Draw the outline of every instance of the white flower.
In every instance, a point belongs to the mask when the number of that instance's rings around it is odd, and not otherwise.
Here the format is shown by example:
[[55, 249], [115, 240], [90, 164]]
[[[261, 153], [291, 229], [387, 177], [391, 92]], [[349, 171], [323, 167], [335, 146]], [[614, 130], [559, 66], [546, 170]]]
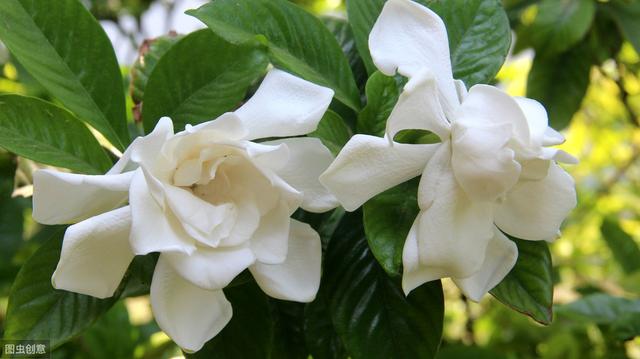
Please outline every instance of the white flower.
[[279, 299], [308, 302], [314, 299], [320, 282], [321, 245], [318, 234], [308, 225], [291, 219], [290, 215], [299, 207], [312, 212], [323, 212], [339, 204], [318, 181], [319, 174], [326, 169], [334, 157], [317, 138], [300, 137], [253, 143], [252, 139], [304, 135], [314, 130], [333, 97], [333, 91], [313, 84], [278, 70], [271, 70], [255, 95], [237, 111], [174, 134], [171, 119], [162, 118], [152, 133], [136, 139], [113, 168], [104, 176], [90, 176], [43, 170], [34, 174], [34, 217], [38, 222], [48, 224], [78, 223], [69, 227], [65, 234], [60, 261], [52, 279], [54, 287], [102, 298], [112, 296], [134, 256], [160, 252], [151, 287], [152, 308], [159, 326], [185, 350], [196, 351], [223, 328], [232, 317], [232, 308], [222, 291], [239, 273], [248, 268], [261, 288], [269, 295]]
[[[477, 301], [506, 276], [517, 260], [517, 247], [502, 232], [527, 240], [552, 240], [557, 237], [561, 223], [576, 203], [574, 181], [554, 161], [575, 162], [574, 158], [562, 151], [545, 147], [562, 143], [565, 138], [549, 127], [546, 111], [538, 102], [525, 98], [513, 98], [493, 86], [475, 85], [467, 92], [464, 84], [453, 79], [446, 29], [441, 19], [428, 8], [408, 0], [388, 0], [370, 35], [369, 44], [374, 62], [381, 72], [392, 76], [397, 71], [409, 79], [387, 123], [385, 139], [357, 134], [347, 144], [321, 179], [347, 210], [354, 210], [376, 194], [421, 174], [418, 197], [420, 211], [405, 242], [403, 253], [403, 288], [406, 294], [423, 283], [450, 276], [469, 298]], [[396, 143], [391, 140], [403, 129], [419, 129], [431, 131], [440, 137], [441, 143], [418, 145]]]

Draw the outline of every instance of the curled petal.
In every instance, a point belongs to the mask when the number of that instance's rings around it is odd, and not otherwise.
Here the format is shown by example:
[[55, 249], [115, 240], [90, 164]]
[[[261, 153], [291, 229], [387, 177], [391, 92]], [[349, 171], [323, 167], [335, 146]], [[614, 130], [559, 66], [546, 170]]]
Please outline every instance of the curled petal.
[[320, 183], [318, 178], [329, 166], [333, 162], [334, 158], [330, 151], [325, 147], [319, 139], [315, 138], [292, 138], [268, 142], [266, 144], [284, 144], [289, 150], [289, 158], [285, 165], [276, 171], [276, 174], [294, 188], [303, 194], [303, 200], [301, 206], [304, 210], [317, 213], [324, 212], [334, 208], [338, 206], [337, 199]]
[[577, 203], [574, 179], [555, 163], [551, 162], [548, 169], [548, 175], [542, 180], [524, 180], [519, 182], [507, 195], [503, 202], [496, 207], [495, 218], [496, 225], [503, 231], [515, 237], [530, 240], [544, 240], [549, 241], [554, 239], [558, 236], [561, 224]]
[[418, 196], [421, 210], [417, 223], [417, 239], [420, 265], [428, 275], [422, 275], [427, 281], [445, 277], [466, 277], [476, 272], [484, 261], [484, 254], [488, 242], [493, 236], [493, 216], [492, 203], [483, 201], [471, 201], [458, 184], [451, 169], [450, 158], [450, 151], [447, 146], [442, 146], [430, 161], [426, 168], [420, 183]]
[[256, 257], [259, 262], [270, 264], [278, 264], [284, 262], [287, 256], [289, 232], [290, 232], [290, 215], [288, 206], [283, 201], [261, 218], [259, 226], [254, 233], [251, 239], [251, 248]]
[[272, 297], [279, 299], [301, 302], [311, 302], [315, 298], [320, 284], [321, 262], [321, 244], [319, 235], [308, 225], [291, 219], [291, 228], [288, 240], [288, 252], [286, 260], [279, 264], [266, 264], [258, 262], [249, 268], [262, 290]]
[[396, 70], [401, 74], [410, 78], [427, 69], [436, 75], [441, 102], [446, 113], [451, 113], [459, 103], [452, 72], [448, 39], [446, 28], [439, 16], [426, 7], [409, 0], [389, 0], [385, 4], [379, 17], [373, 27], [369, 37], [369, 46], [373, 60], [380, 71], [389, 76], [394, 75]]
[[250, 140], [259, 138], [296, 136], [306, 134], [314, 131], [330, 103], [334, 94], [333, 90], [312, 83], [277, 69], [273, 69], [266, 76], [255, 94], [241, 107], [234, 112], [241, 120], [248, 132], [246, 139]]
[[436, 80], [431, 72], [427, 70], [420, 73], [409, 80], [400, 96], [398, 101], [387, 121], [386, 132], [390, 140], [394, 138], [396, 134], [402, 130], [409, 129], [422, 129], [430, 131], [438, 135], [441, 139], [445, 140], [449, 138], [450, 132], [450, 126], [448, 122], [438, 99], [438, 90]]
[[88, 219], [69, 227], [65, 233], [60, 260], [52, 278], [52, 284], [56, 288], [101, 298], [111, 297], [119, 285], [128, 267], [134, 256], [128, 241], [131, 224], [131, 209], [127, 206]]
[[222, 289], [228, 285], [237, 275], [254, 263], [255, 258], [251, 250], [245, 247], [215, 248], [200, 247], [198, 250], [191, 254], [187, 254], [179, 252], [165, 252], [160, 255], [173, 269], [177, 273], [183, 278], [195, 285], [204, 289], [211, 290]]
[[145, 177], [142, 171], [137, 171], [131, 184], [129, 198], [132, 216], [132, 221], [130, 241], [135, 254], [142, 255], [153, 252], [176, 251], [187, 253], [192, 253], [195, 249], [195, 240], [186, 233], [179, 222], [171, 211], [165, 211], [158, 203], [151, 194]]
[[232, 308], [222, 290], [206, 290], [192, 284], [178, 275], [161, 255], [154, 272], [150, 293], [152, 308], [155, 318], [160, 328], [165, 332], [185, 351], [192, 352], [200, 350], [204, 344], [215, 336], [225, 327], [232, 317]]
[[490, 241], [486, 249], [485, 259], [481, 267], [477, 272], [470, 276], [465, 278], [452, 278], [455, 283], [468, 298], [477, 302], [489, 291], [503, 280], [505, 276], [509, 273], [517, 261], [518, 251], [516, 244], [510, 240], [498, 229], [494, 226], [494, 236]]
[[359, 207], [368, 200], [379, 193], [419, 175], [438, 145], [414, 145], [395, 143], [391, 146], [388, 140], [383, 138], [365, 135], [354, 135], [338, 155], [336, 159], [320, 177], [320, 182], [330, 190], [346, 210], [353, 211]]
[[172, 120], [167, 117], [163, 117], [158, 122], [152, 132], [143, 137], [136, 138], [124, 153], [121, 158], [107, 174], [112, 174], [119, 173], [127, 169], [136, 168], [135, 164], [144, 164], [149, 168], [155, 170], [155, 164], [165, 161], [157, 161], [163, 156], [161, 150], [165, 143], [174, 133]]
[[38, 222], [44, 224], [61, 224], [74, 223], [113, 209], [126, 202], [128, 190], [133, 176], [133, 172], [113, 175], [103, 175], [95, 176], [74, 174], [48, 170], [39, 170], [34, 173], [33, 218]]

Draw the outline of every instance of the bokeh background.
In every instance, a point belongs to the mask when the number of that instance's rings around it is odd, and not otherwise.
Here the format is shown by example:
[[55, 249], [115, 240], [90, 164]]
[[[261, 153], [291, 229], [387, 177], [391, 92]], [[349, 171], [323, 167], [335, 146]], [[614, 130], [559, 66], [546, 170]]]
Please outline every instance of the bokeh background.
[[[501, 304], [488, 295], [479, 304], [466, 301], [449, 281], [444, 280], [446, 300], [445, 329], [441, 358], [627, 358], [640, 358], [640, 339], [634, 338], [640, 330], [640, 163], [640, 61], [637, 50], [640, 45], [640, 4], [630, 5], [638, 8], [636, 32], [612, 21], [608, 14], [612, 10], [607, 1], [593, 1], [596, 15], [578, 12], [578, 16], [592, 16], [593, 20], [578, 42], [556, 51], [549, 50], [550, 44], [539, 41], [536, 35], [541, 31], [553, 31], [553, 14], [576, 1], [503, 0], [515, 34], [512, 54], [497, 77], [497, 84], [513, 95], [534, 97], [544, 101], [554, 124], [569, 139], [562, 147], [580, 159], [580, 164], [566, 167], [576, 181], [579, 199], [577, 208], [566, 221], [561, 238], [551, 245], [554, 267], [554, 322], [548, 326], [543, 326]], [[67, 358], [169, 358], [182, 356], [180, 351], [152, 320], [148, 298], [139, 296], [117, 305], [85, 334], [60, 348], [56, 356]], [[30, 219], [31, 173], [40, 165], [21, 158], [15, 159], [0, 149], [0, 337], [10, 288], [20, 266], [49, 235]], [[172, 32], [187, 33], [203, 26], [196, 20], [183, 14], [186, 9], [198, 7], [206, 0], [83, 0], [100, 21], [113, 43], [128, 87], [128, 72], [143, 41]], [[0, 93], [17, 93], [51, 99], [44, 89], [0, 46]], [[301, 5], [320, 16], [345, 17], [343, 0], [295, 0]]]

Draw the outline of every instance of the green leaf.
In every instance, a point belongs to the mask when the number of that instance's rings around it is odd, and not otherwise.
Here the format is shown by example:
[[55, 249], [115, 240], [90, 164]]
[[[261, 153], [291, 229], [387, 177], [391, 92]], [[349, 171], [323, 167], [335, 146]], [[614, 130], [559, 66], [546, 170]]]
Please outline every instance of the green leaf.
[[538, 5], [537, 14], [534, 21], [527, 31], [530, 33], [530, 39], [534, 46], [538, 56], [547, 56], [559, 54], [571, 48], [584, 38], [594, 19], [596, 5], [593, 0], [544, 0]]
[[168, 35], [149, 40], [145, 40], [141, 47], [140, 53], [132, 67], [130, 73], [131, 78], [130, 91], [133, 100], [136, 105], [143, 101], [145, 89], [150, 76], [155, 67], [164, 54], [176, 43], [184, 37], [174, 34]]
[[334, 36], [327, 29], [318, 18], [306, 12], [296, 5], [284, 0], [217, 0], [187, 13], [199, 19], [218, 35], [233, 43], [241, 43], [258, 38], [268, 45], [271, 60], [275, 66], [285, 69], [307, 80], [333, 89], [338, 100], [355, 110], [360, 109], [360, 100], [357, 86], [347, 60]]
[[346, 0], [346, 5], [349, 22], [352, 28], [356, 45], [362, 59], [369, 74], [374, 74], [377, 70], [372, 60], [368, 44], [368, 38], [372, 28], [383, 8], [385, 0]]
[[527, 96], [541, 102], [545, 107], [549, 115], [550, 125], [558, 131], [568, 126], [574, 114], [580, 109], [582, 101], [586, 93], [590, 80], [591, 54], [585, 42], [566, 52], [550, 58], [536, 57], [528, 76], [527, 89]]
[[95, 359], [133, 358], [137, 340], [140, 334], [138, 330], [131, 325], [127, 309], [123, 302], [120, 302], [115, 305], [88, 330], [82, 336], [83, 349], [90, 358]]
[[124, 90], [119, 68], [111, 43], [100, 25], [78, 0], [1, 0], [0, 5], [0, 38], [11, 52], [42, 85], [82, 120], [87, 122], [104, 135], [113, 145], [122, 150], [130, 141], [127, 129]]
[[396, 104], [400, 94], [400, 87], [395, 78], [387, 76], [377, 71], [368, 79], [365, 90], [367, 99], [367, 104], [359, 114], [357, 122], [357, 132], [377, 136], [383, 136], [385, 131], [387, 118], [388, 118]]
[[640, 264], [637, 259], [640, 258], [640, 249], [634, 239], [621, 228], [616, 218], [605, 218], [601, 226], [601, 232], [603, 237], [617, 262], [620, 264], [625, 273], [629, 274], [639, 269], [640, 269]]
[[41, 163], [67, 168], [75, 172], [93, 174], [102, 174], [112, 166], [112, 162], [87, 127], [69, 112], [39, 99], [12, 95], [1, 95], [0, 100], [0, 146], [14, 153]]
[[626, 341], [634, 338], [640, 335], [640, 312], [637, 312], [628, 314], [616, 321], [612, 325], [611, 330], [614, 336], [619, 340]]
[[500, 0], [440, 0], [431, 2], [429, 6], [444, 20], [447, 28], [454, 78], [463, 80], [468, 88], [479, 83], [488, 83], [492, 81], [502, 66], [508, 54], [511, 42], [511, 32], [508, 18], [503, 8]]
[[327, 16], [322, 18], [323, 23], [336, 38], [348, 60], [350, 66], [354, 75], [355, 81], [359, 88], [362, 88], [368, 79], [368, 74], [365, 66], [356, 46], [354, 36], [349, 23], [344, 19], [332, 16]]
[[640, 2], [611, 1], [606, 3], [600, 4], [603, 11], [610, 15], [626, 38], [634, 47], [639, 54], [640, 52], [640, 21], [637, 20], [640, 18]]
[[10, 294], [7, 312], [5, 332], [5, 339], [23, 340], [32, 339], [49, 339], [53, 349], [61, 345], [87, 328], [113, 305], [116, 297], [103, 300], [84, 295], [53, 289], [51, 285], [51, 278], [59, 259], [63, 235], [63, 230], [59, 232], [42, 245], [25, 264], [17, 275]]
[[598, 324], [609, 325], [628, 316], [633, 313], [640, 313], [640, 300], [633, 300], [617, 297], [602, 293], [596, 293], [584, 297], [569, 304], [557, 306], [555, 309], [557, 314], [574, 319]]
[[146, 133], [150, 132], [161, 117], [167, 116], [173, 119], [176, 130], [181, 130], [188, 124], [196, 124], [214, 119], [226, 112], [233, 110], [240, 105], [252, 83], [264, 74], [268, 61], [263, 49], [250, 44], [236, 45], [229, 43], [207, 30], [201, 30], [185, 37], [172, 47], [160, 60], [149, 78], [145, 95], [142, 115]]
[[348, 356], [339, 336], [337, 335], [335, 327], [332, 320], [331, 315], [326, 284], [322, 282], [316, 299], [305, 306], [305, 318], [304, 327], [307, 347], [311, 356], [315, 359], [346, 359]]
[[502, 282], [489, 292], [499, 301], [517, 311], [529, 316], [536, 321], [542, 324], [550, 324], [552, 320], [553, 288], [551, 256], [546, 242], [540, 241], [528, 241], [512, 238], [518, 246], [518, 258], [515, 266]]
[[[463, 80], [468, 87], [478, 83], [487, 83], [493, 79], [505, 60], [509, 50], [511, 38], [508, 18], [499, 0], [422, 0], [418, 3], [426, 4], [442, 18], [446, 25], [449, 39], [450, 53], [454, 77]], [[354, 34], [357, 46], [369, 73], [373, 74], [376, 69], [372, 61], [368, 46], [368, 37], [375, 22], [381, 12], [385, 1], [381, 0], [347, 0], [347, 11]]]
[[307, 359], [309, 355], [305, 342], [304, 323], [304, 316], [305, 306], [303, 303], [299, 303], [270, 299], [270, 303], [272, 311], [272, 317], [274, 321], [274, 342], [271, 351], [271, 358], [286, 359]]
[[388, 190], [374, 197], [363, 206], [363, 219], [365, 232], [371, 251], [385, 271], [392, 276], [400, 276], [402, 272], [402, 254], [405, 240], [414, 221], [419, 212], [417, 197], [419, 177]]
[[124, 285], [121, 292], [120, 297], [124, 298], [129, 297], [134, 297], [149, 294], [152, 278], [159, 255], [158, 253], [152, 253], [144, 256], [136, 256], [133, 260], [128, 269], [123, 280]]
[[187, 354], [186, 358], [205, 358], [209, 359], [222, 358], [268, 358], [270, 352], [273, 335], [273, 328], [268, 299], [254, 281], [243, 285], [225, 289], [224, 291], [233, 308], [233, 316], [231, 320], [223, 330], [203, 347], [203, 349], [193, 354]]
[[8, 153], [0, 152], [0, 249], [0, 273], [10, 270], [13, 266], [12, 261], [13, 257], [23, 242], [23, 209], [18, 200], [11, 197], [14, 187], [14, 181], [16, 170], [16, 158]]
[[408, 297], [404, 295], [399, 282], [388, 277], [378, 263], [369, 249], [362, 228], [361, 213], [355, 212], [345, 216], [329, 246], [325, 261], [325, 278], [331, 296], [329, 300], [334, 324], [351, 358], [434, 358], [441, 340], [444, 308], [442, 288], [439, 281], [430, 282], [412, 291]]
[[442, 348], [439, 352], [437, 358], [440, 359], [458, 359], [462, 358], [485, 359], [505, 359], [509, 358], [508, 356], [494, 351], [493, 350], [477, 346], [451, 345]]
[[319, 138], [328, 149], [336, 156], [348, 141], [352, 135], [351, 131], [344, 121], [339, 115], [329, 109], [324, 115], [317, 128], [313, 133], [309, 134], [309, 136]]

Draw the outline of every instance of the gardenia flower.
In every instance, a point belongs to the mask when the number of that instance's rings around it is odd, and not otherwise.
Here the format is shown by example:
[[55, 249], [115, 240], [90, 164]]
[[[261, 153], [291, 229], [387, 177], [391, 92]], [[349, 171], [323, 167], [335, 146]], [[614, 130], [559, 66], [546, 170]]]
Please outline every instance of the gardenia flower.
[[289, 218], [298, 207], [313, 212], [324, 212], [339, 205], [317, 179], [334, 158], [317, 138], [300, 137], [253, 143], [253, 139], [303, 135], [314, 131], [332, 99], [333, 91], [313, 84], [278, 70], [271, 70], [255, 95], [238, 110], [174, 135], [171, 119], [160, 119], [152, 133], [136, 139], [107, 175], [93, 176], [42, 170], [34, 174], [33, 216], [39, 223], [50, 224], [78, 223], [68, 227], [64, 237], [60, 261], [52, 279], [53, 287], [101, 298], [112, 296], [134, 256], [160, 252], [150, 291], [152, 308], [159, 326], [185, 350], [197, 351], [229, 322], [233, 311], [222, 290], [240, 273], [248, 268], [258, 284], [268, 295], [279, 299], [303, 302], [313, 301], [319, 286], [321, 265], [321, 245], [319, 235], [308, 225]]
[[[511, 97], [495, 87], [484, 85], [473, 86], [468, 93], [463, 83], [453, 79], [446, 29], [441, 19], [428, 8], [408, 0], [388, 0], [370, 35], [369, 44], [374, 62], [380, 71], [390, 76], [397, 72], [410, 78], [387, 122], [385, 139], [358, 134], [350, 140], [320, 179], [348, 210], [354, 210], [375, 195], [421, 174], [418, 196], [420, 211], [407, 237], [403, 252], [403, 290], [407, 293], [426, 282], [450, 276], [467, 297], [477, 301], [506, 276], [517, 260], [517, 246], [502, 233], [529, 240], [553, 240], [558, 236], [561, 223], [577, 202], [573, 179], [556, 164], [556, 160], [572, 163], [575, 159], [563, 151], [546, 147], [562, 143], [564, 138], [548, 126], [547, 114], [542, 105], [532, 99]], [[431, 130], [442, 142], [435, 144], [403, 144], [393, 142], [394, 135], [405, 129]]]

